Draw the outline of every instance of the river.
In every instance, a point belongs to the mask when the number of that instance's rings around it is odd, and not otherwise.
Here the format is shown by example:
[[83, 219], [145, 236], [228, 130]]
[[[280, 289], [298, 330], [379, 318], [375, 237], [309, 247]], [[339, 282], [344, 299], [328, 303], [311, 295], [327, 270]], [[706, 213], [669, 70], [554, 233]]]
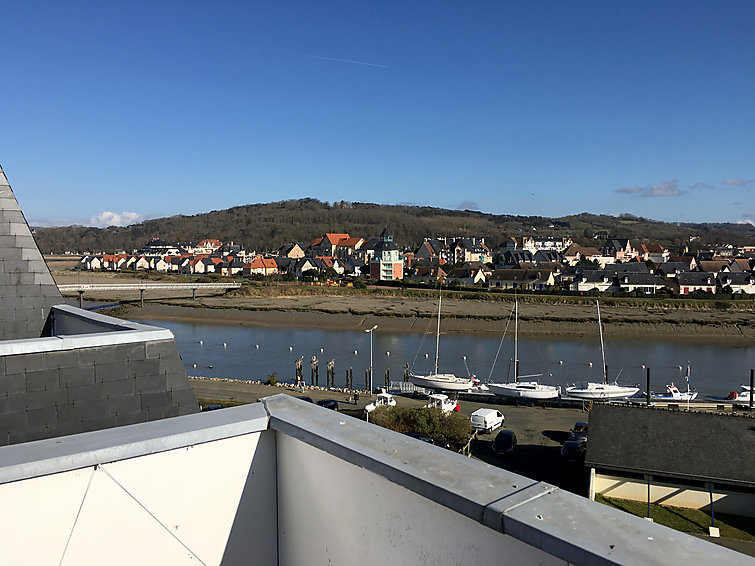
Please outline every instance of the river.
[[[353, 367], [354, 384], [363, 387], [366, 369], [370, 364], [370, 335], [364, 332], [311, 329], [284, 329], [163, 321], [139, 320], [145, 323], [171, 329], [188, 374], [194, 376], [263, 380], [275, 374], [279, 381], [294, 381], [295, 359], [304, 356], [304, 376], [308, 384], [311, 376], [310, 361], [313, 355], [319, 359], [319, 384], [325, 385], [327, 360], [335, 359], [336, 386], [345, 385], [345, 372]], [[720, 396], [740, 389], [740, 385], [749, 382], [749, 369], [755, 367], [755, 345], [718, 342], [683, 341], [659, 338], [654, 340], [607, 339], [605, 347], [609, 379], [645, 388], [646, 374], [643, 365], [651, 368], [651, 389], [659, 393], [672, 381], [682, 390], [686, 389], [685, 377], [689, 361], [692, 388], [699, 390], [701, 398], [708, 395]], [[549, 384], [564, 385], [585, 380], [602, 381], [600, 341], [597, 335], [593, 338], [519, 338], [520, 375], [542, 374], [541, 381]], [[440, 336], [439, 371], [464, 375], [475, 374], [483, 381], [509, 381], [512, 377], [513, 335], [505, 339], [454, 334]], [[372, 346], [374, 385], [382, 385], [388, 369], [391, 381], [401, 381], [406, 362], [417, 374], [433, 370], [435, 354], [435, 335], [383, 332], [378, 328], [374, 333]]]

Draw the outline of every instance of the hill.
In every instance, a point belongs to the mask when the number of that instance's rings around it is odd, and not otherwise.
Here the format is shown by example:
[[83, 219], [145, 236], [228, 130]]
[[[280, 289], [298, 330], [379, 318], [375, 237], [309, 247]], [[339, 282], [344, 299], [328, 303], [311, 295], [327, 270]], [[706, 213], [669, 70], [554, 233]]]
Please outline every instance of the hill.
[[306, 244], [325, 232], [343, 232], [366, 238], [378, 235], [385, 226], [389, 227], [398, 246], [417, 247], [425, 237], [447, 236], [464, 237], [484, 237], [487, 244], [495, 249], [508, 236], [571, 236], [575, 241], [584, 245], [596, 245], [593, 237], [597, 234], [663, 244], [673, 250], [681, 248], [691, 235], [701, 236], [695, 243], [706, 247], [726, 243], [741, 245], [755, 243], [755, 229], [752, 225], [722, 224], [668, 223], [627, 215], [617, 217], [584, 213], [560, 218], [549, 218], [532, 216], [498, 215], [465, 210], [451, 210], [429, 207], [340, 202], [331, 204], [313, 199], [300, 199], [261, 204], [253, 204], [189, 216], [181, 215], [150, 220], [130, 226], [101, 228], [78, 226], [34, 229], [34, 235], [42, 253], [87, 252], [95, 253], [137, 249], [154, 237], [176, 242], [196, 242], [206, 238], [215, 238], [224, 242], [233, 241], [249, 250], [266, 251], [275, 250], [283, 244], [296, 241]]

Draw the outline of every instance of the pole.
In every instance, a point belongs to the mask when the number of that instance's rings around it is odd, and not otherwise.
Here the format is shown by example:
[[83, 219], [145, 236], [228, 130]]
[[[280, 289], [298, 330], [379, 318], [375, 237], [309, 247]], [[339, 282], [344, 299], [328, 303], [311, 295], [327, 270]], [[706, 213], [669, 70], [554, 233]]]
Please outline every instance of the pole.
[[650, 367], [646, 367], [646, 390], [647, 402], [647, 406], [650, 406], [651, 402], [650, 376]]
[[711, 512], [711, 526], [715, 528], [714, 504], [713, 493], [713, 483], [711, 482], [710, 481], [708, 485], [709, 487], [710, 506]]
[[144, 288], [140, 289], [140, 297], [141, 307], [145, 306], [144, 305]]
[[651, 477], [650, 475], [646, 475], [647, 487], [647, 517], [650, 518], [651, 514], [650, 515], [651, 495], [651, 486], [650, 488]]
[[754, 389], [755, 381], [755, 369], [751, 368], [750, 373], [750, 388], [749, 407], [752, 412], [753, 406], [753, 399], [755, 395], [755, 387]]
[[83, 290], [79, 290], [78, 292], [79, 296], [79, 308], [82, 309], [83, 309], [83, 296], [84, 292]]

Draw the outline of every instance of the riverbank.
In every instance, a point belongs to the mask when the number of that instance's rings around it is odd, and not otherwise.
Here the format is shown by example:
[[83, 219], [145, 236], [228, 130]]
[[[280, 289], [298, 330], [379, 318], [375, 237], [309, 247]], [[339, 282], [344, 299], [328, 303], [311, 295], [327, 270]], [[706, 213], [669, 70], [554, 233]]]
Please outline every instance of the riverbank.
[[[144, 308], [133, 302], [111, 309], [110, 313], [121, 318], [174, 321], [276, 328], [315, 328], [329, 330], [363, 330], [377, 323], [386, 332], [435, 333], [435, 321], [433, 304], [398, 302], [382, 299], [359, 300], [329, 297], [325, 300], [313, 298], [248, 300], [242, 301], [219, 297], [209, 297], [195, 300], [162, 300], [158, 303], [145, 303]], [[687, 311], [653, 312], [648, 309], [614, 308], [600, 306], [605, 336], [638, 339], [682, 339], [721, 340], [748, 342], [755, 338], [755, 316], [751, 313], [703, 313]], [[553, 336], [580, 337], [597, 335], [595, 307], [572, 305], [528, 305], [520, 308], [519, 331], [522, 336]], [[467, 301], [443, 301], [442, 333], [500, 335], [510, 322], [511, 305], [471, 304]]]
[[[437, 312], [437, 294], [427, 291], [293, 286], [249, 287], [223, 294], [201, 291], [194, 300], [186, 291], [146, 291], [144, 307], [139, 307], [139, 291], [87, 292], [86, 299], [122, 303], [112, 314], [124, 318], [185, 321], [265, 327], [287, 327], [353, 330], [365, 329], [377, 324], [390, 332], [433, 333]], [[748, 342], [755, 338], [755, 311], [751, 301], [709, 302], [606, 298], [601, 300], [601, 314], [606, 337], [641, 339], [673, 338]], [[597, 328], [594, 300], [578, 297], [528, 296], [520, 297], [519, 316], [520, 336], [596, 336]], [[514, 298], [510, 295], [450, 292], [443, 297], [442, 333], [500, 335], [510, 320]], [[139, 278], [110, 273], [54, 271], [57, 284], [87, 283], [139, 282]]]

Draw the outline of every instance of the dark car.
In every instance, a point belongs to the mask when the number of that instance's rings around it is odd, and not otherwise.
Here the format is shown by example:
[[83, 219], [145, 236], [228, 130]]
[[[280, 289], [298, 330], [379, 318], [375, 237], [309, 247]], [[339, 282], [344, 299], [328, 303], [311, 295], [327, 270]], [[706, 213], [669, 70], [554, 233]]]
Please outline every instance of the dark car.
[[516, 434], [511, 430], [505, 429], [498, 432], [492, 444], [492, 449], [496, 454], [505, 455], [512, 453], [515, 449], [517, 445], [517, 439]]
[[314, 403], [313, 399], [311, 397], [307, 396], [298, 396], [297, 398], [310, 403]]
[[429, 435], [422, 433], [413, 432], [409, 432], [404, 434], [405, 435], [430, 444], [436, 444], [434, 440]]
[[564, 442], [561, 452], [561, 457], [564, 462], [582, 463], [585, 459], [586, 447], [584, 442], [573, 440], [568, 440]]
[[569, 439], [570, 441], [587, 442], [588, 430], [588, 423], [584, 421], [579, 421], [575, 423], [575, 427], [571, 430]]
[[325, 408], [337, 411], [339, 407], [337, 401], [333, 399], [324, 399], [316, 402], [317, 405]]

